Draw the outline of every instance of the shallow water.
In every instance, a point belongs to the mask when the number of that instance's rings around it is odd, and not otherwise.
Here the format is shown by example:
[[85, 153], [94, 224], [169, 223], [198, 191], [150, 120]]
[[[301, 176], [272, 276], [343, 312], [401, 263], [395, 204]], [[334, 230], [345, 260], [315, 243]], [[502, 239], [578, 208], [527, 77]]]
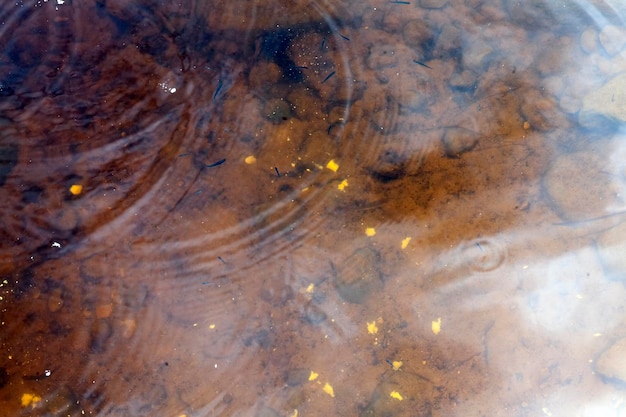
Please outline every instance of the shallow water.
[[18, 2], [0, 6], [0, 182], [2, 222], [0, 246], [0, 416], [483, 416], [623, 416], [626, 381], [625, 240], [626, 7], [616, 1], [539, 2], [428, 0], [370, 2], [163, 2], [147, 1]]

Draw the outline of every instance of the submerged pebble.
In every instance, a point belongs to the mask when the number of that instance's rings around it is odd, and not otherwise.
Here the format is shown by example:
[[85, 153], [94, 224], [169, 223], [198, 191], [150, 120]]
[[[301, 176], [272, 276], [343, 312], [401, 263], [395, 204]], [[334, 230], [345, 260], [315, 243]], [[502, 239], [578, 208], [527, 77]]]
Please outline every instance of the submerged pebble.
[[579, 122], [582, 126], [590, 128], [602, 128], [609, 122], [620, 124], [626, 122], [626, 74], [621, 74], [608, 81], [602, 86], [589, 92], [582, 100], [582, 107], [578, 116]]
[[292, 112], [291, 105], [286, 101], [282, 99], [271, 99], [264, 104], [263, 111], [263, 115], [269, 120], [274, 123], [280, 123], [287, 120], [291, 118]]
[[606, 159], [594, 152], [581, 151], [560, 156], [550, 165], [544, 180], [544, 186], [555, 208], [561, 217], [568, 220], [582, 220], [594, 218], [609, 214], [618, 207], [623, 207], [624, 204], [620, 197], [619, 186], [609, 171]]
[[626, 257], [623, 256], [626, 249], [626, 245], [624, 242], [624, 236], [626, 236], [626, 223], [621, 223], [612, 227], [601, 234], [597, 240], [597, 251], [605, 269], [607, 275], [612, 279], [618, 280], [626, 282]]
[[609, 381], [620, 384], [626, 384], [626, 338], [622, 338], [612, 345], [605, 351], [601, 354], [596, 362], [596, 369], [598, 373]]
[[478, 134], [468, 129], [457, 127], [450, 127], [445, 130], [442, 140], [446, 155], [451, 158], [455, 158], [473, 149], [476, 145], [478, 141]]
[[364, 302], [368, 297], [377, 291], [382, 290], [383, 286], [382, 276], [377, 267], [380, 258], [378, 253], [372, 249], [366, 247], [358, 249], [336, 270], [335, 284], [338, 292], [342, 299], [351, 303], [360, 304]]
[[433, 400], [436, 400], [438, 396], [435, 387], [426, 379], [416, 374], [408, 372], [394, 372], [391, 376], [380, 383], [376, 388], [373, 393], [370, 401], [364, 410], [360, 413], [360, 417], [382, 417], [393, 416], [397, 417], [410, 416], [423, 416], [432, 415]]

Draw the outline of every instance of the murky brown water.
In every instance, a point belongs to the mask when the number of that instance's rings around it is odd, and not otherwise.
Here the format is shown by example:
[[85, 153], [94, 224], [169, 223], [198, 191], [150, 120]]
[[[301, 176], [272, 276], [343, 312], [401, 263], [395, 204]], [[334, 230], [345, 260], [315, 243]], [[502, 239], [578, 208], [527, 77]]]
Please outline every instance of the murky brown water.
[[0, 8], [0, 355], [0, 417], [7, 416], [466, 416], [545, 416], [616, 417], [626, 415], [626, 288], [626, 152], [626, 7], [616, 1], [419, 0], [374, 2], [108, 1], [5, 2]]

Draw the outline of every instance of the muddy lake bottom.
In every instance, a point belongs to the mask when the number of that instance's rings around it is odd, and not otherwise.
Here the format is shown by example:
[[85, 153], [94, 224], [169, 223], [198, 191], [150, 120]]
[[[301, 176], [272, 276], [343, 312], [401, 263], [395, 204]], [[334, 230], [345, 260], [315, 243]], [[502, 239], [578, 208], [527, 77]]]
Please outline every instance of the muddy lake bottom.
[[557, 1], [420, 0], [381, 2], [165, 2], [141, 1], [27, 2], [0, 6], [0, 416], [245, 416], [266, 417], [339, 416], [516, 416], [620, 417], [626, 415], [626, 191], [626, 7], [610, 1], [579, 1], [564, 7]]

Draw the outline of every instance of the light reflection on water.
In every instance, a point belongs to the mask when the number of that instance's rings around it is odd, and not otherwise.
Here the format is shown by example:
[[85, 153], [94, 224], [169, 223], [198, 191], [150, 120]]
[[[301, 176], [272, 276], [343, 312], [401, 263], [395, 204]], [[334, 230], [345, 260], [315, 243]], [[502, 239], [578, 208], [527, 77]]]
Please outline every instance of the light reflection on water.
[[622, 151], [626, 75], [623, 6], [609, 2], [535, 3], [434, 0], [380, 3], [361, 2], [343, 6], [326, 2], [277, 4], [119, 2], [68, 4], [33, 3], [2, 6], [0, 78], [2, 203], [0, 408], [13, 415], [295, 416], [300, 415], [384, 416], [539, 415], [619, 416], [623, 414], [623, 327], [624, 167]]

